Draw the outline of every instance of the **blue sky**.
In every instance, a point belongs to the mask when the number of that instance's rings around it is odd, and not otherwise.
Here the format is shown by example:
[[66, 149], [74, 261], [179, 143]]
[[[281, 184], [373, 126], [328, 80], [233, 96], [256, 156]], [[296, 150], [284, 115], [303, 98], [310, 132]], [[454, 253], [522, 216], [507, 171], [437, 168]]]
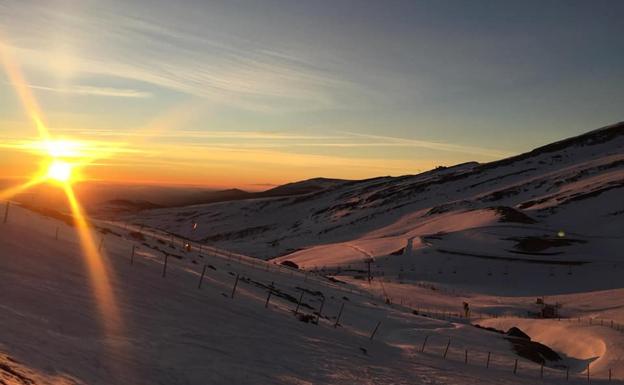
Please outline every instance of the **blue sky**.
[[[100, 166], [127, 179], [149, 166], [151, 181], [229, 185], [275, 183], [321, 175], [347, 178], [414, 173], [441, 164], [448, 165], [469, 160], [489, 161], [624, 119], [624, 3], [619, 1], [191, 1], [22, 1], [0, 1], [0, 39], [18, 62], [52, 133], [132, 143], [142, 155], [103, 161]], [[35, 134], [7, 77], [0, 74], [0, 134], [6, 142]], [[198, 171], [179, 172], [193, 165]]]

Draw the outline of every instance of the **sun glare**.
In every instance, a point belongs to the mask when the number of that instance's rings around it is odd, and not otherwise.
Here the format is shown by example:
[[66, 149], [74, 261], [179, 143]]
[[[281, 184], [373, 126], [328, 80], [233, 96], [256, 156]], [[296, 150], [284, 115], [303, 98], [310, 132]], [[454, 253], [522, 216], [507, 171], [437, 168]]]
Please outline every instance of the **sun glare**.
[[64, 161], [58, 160], [54, 160], [49, 166], [47, 174], [48, 178], [55, 181], [60, 182], [67, 182], [71, 180], [72, 174], [72, 165]]
[[66, 140], [49, 140], [44, 142], [47, 151], [49, 155], [56, 158], [59, 157], [76, 157], [81, 155], [80, 150], [82, 146], [79, 142]]

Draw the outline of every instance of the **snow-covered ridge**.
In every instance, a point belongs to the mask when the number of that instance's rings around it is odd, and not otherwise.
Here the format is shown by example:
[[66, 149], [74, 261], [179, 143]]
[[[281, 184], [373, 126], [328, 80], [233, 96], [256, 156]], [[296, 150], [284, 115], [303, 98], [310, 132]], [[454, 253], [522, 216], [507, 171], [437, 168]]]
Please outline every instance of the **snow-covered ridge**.
[[[527, 153], [487, 164], [469, 163], [452, 167], [435, 169], [421, 174], [396, 177], [384, 177], [340, 183], [314, 193], [292, 197], [228, 202], [177, 209], [152, 210], [131, 218], [135, 222], [162, 229], [195, 240], [266, 259], [279, 256], [296, 261], [301, 255], [310, 255], [305, 250], [321, 245], [370, 243], [377, 239], [377, 244], [387, 242], [387, 247], [376, 248], [370, 255], [382, 257], [411, 243], [413, 238], [438, 232], [454, 232], [472, 229], [472, 235], [478, 233], [473, 223], [445, 230], [450, 226], [443, 221], [460, 221], [483, 210], [494, 210], [487, 227], [527, 217], [534, 223], [521, 222], [522, 230], [508, 231], [504, 238], [548, 237], [558, 233], [574, 234], [589, 241], [557, 248], [565, 255], [592, 252], [586, 259], [617, 260], [621, 258], [615, 251], [621, 243], [621, 229], [624, 225], [624, 200], [618, 199], [624, 186], [624, 123], [617, 123], [588, 133], [543, 146]], [[494, 243], [484, 243], [471, 252], [476, 255], [485, 246], [491, 255], [523, 253], [501, 240]], [[335, 264], [354, 260], [362, 256], [353, 251], [343, 261], [337, 260]], [[604, 238], [605, 242], [590, 241]], [[432, 222], [441, 223], [437, 228]], [[326, 256], [318, 255], [319, 261]]]

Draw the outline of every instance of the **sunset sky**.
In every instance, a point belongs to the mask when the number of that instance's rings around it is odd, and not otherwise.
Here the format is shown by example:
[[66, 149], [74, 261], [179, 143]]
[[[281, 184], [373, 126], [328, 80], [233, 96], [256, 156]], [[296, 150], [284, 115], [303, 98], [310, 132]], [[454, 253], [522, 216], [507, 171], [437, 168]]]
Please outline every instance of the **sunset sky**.
[[[618, 1], [235, 1], [115, 1], [0, 0], [0, 43], [6, 59], [19, 67], [25, 86], [37, 102], [42, 119], [53, 137], [84, 141], [84, 151], [99, 155], [83, 172], [85, 178], [117, 181], [255, 188], [318, 176], [355, 179], [383, 175], [413, 174], [438, 166], [473, 160], [490, 161], [624, 119], [624, 2]], [[3, 67], [0, 73], [0, 167], [5, 178], [26, 177], [36, 169], [39, 155], [27, 144], [37, 139], [37, 130], [16, 89], [15, 81]]]

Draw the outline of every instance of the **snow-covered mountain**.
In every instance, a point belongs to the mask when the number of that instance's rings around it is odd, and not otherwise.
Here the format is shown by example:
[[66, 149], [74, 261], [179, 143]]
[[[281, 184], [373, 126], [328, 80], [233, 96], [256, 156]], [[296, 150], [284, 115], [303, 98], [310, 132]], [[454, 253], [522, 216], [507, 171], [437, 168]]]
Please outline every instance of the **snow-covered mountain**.
[[[534, 282], [526, 290], [566, 291], [587, 288], [610, 288], [618, 285], [612, 273], [624, 267], [622, 258], [624, 218], [624, 123], [619, 123], [547, 145], [517, 156], [486, 164], [469, 163], [429, 171], [422, 174], [337, 183], [318, 192], [290, 197], [247, 200], [186, 207], [182, 209], [151, 210], [131, 218], [133, 222], [159, 228], [194, 240], [265, 259], [279, 257], [278, 261], [290, 260], [305, 268], [337, 268], [364, 263], [365, 258], [376, 257], [379, 273], [401, 275], [401, 279], [426, 280], [482, 286], [479, 272], [506, 277], [510, 269], [528, 269], [527, 273], [540, 270], [545, 277], [539, 285]], [[590, 264], [597, 279], [575, 285], [564, 285], [551, 277], [572, 274]], [[502, 279], [496, 285], [485, 284], [489, 289], [500, 290], [508, 280]], [[458, 278], [456, 272], [459, 267], [475, 271]]]
[[[72, 218], [45, 207], [12, 203], [0, 232], [0, 384], [16, 385], [151, 384], [451, 384], [570, 384], [591, 383], [624, 381], [624, 261], [622, 255], [624, 219], [624, 124], [620, 123], [490, 164], [468, 163], [411, 176], [378, 178], [361, 181], [331, 181], [315, 192], [285, 197], [262, 198], [147, 211], [115, 221], [91, 219], [91, 229], [80, 232]], [[535, 319], [546, 310], [553, 311], [553, 319]], [[319, 180], [293, 186], [319, 188]], [[280, 266], [287, 260], [301, 269]]]

